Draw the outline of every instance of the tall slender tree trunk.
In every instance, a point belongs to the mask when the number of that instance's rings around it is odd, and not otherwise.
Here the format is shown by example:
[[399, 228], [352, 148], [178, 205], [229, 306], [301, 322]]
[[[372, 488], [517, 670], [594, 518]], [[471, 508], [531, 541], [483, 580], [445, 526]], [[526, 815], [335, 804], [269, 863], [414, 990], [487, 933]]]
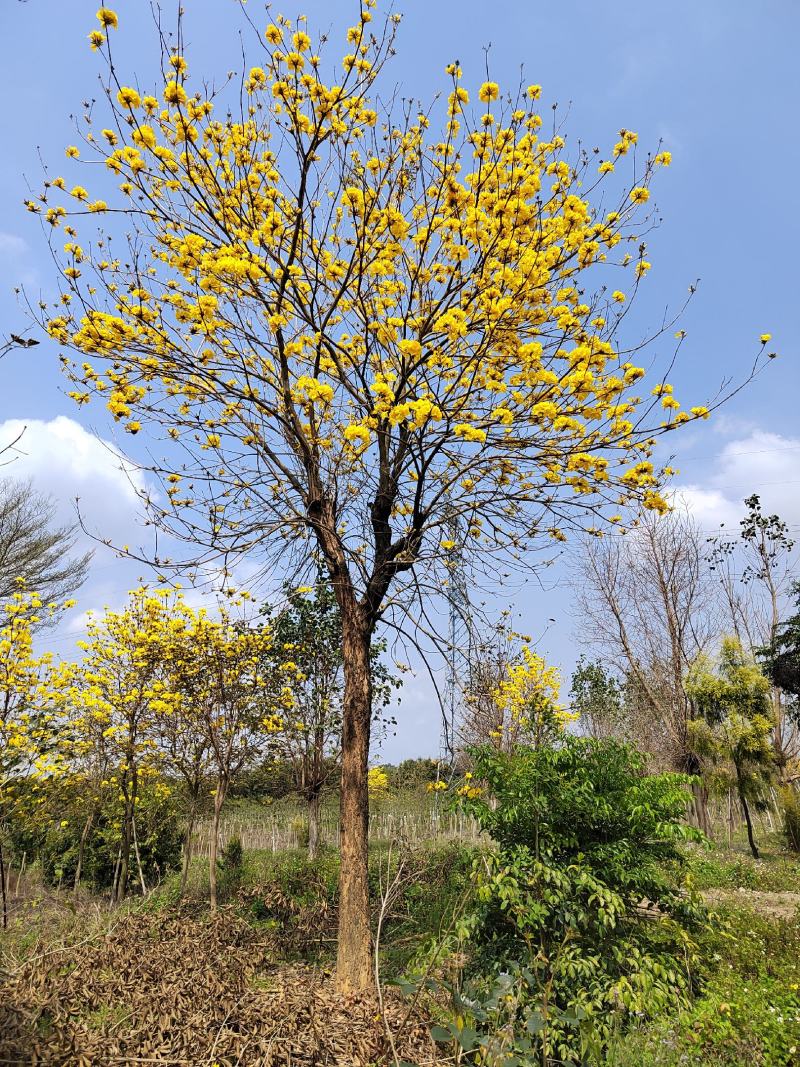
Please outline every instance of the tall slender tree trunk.
[[95, 813], [93, 810], [87, 818], [83, 828], [79, 844], [74, 881], [74, 890], [76, 894], [79, 889], [81, 880], [83, 862], [88, 836], [94, 821]]
[[309, 799], [308, 804], [308, 859], [313, 862], [317, 857], [319, 851], [320, 835], [320, 807], [321, 799], [319, 793], [315, 792]]
[[753, 856], [756, 860], [760, 859], [760, 854], [755, 842], [754, 837], [752, 821], [748, 803], [740, 786], [738, 792], [746, 824], [749, 847]]
[[2, 841], [0, 841], [0, 891], [2, 895], [2, 928], [7, 930], [8, 924], [7, 896], [6, 893], [6, 878], [4, 856], [2, 845]]
[[352, 602], [342, 610], [342, 631], [344, 676], [340, 808], [340, 855], [338, 948], [337, 955], [337, 984], [340, 991], [349, 993], [367, 990], [373, 985], [368, 880], [368, 765], [371, 721], [370, 628], [359, 605]]
[[183, 854], [181, 876], [179, 894], [182, 898], [185, 892], [188, 880], [189, 867], [191, 859], [192, 843], [195, 821], [195, 805], [193, 801], [187, 820], [183, 844]]
[[115, 903], [121, 903], [126, 895], [130, 869], [130, 859], [132, 847], [132, 830], [134, 806], [130, 795], [125, 804], [118, 880], [116, 886]]
[[218, 781], [214, 799], [209, 856], [210, 911], [217, 912], [218, 903], [217, 882], [217, 862], [219, 843], [219, 829], [221, 812], [227, 790], [227, 781], [221, 777]]

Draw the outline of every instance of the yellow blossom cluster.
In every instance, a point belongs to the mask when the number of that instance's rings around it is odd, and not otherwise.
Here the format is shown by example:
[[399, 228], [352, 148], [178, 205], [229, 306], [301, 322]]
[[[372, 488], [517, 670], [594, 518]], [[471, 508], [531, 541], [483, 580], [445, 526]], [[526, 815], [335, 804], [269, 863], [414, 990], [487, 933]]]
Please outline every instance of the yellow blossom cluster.
[[[577, 715], [566, 710], [559, 702], [560, 678], [558, 668], [548, 665], [542, 657], [527, 645], [523, 645], [515, 661], [510, 663], [494, 694], [495, 702], [502, 721], [507, 719], [518, 737], [534, 742], [553, 730], [562, 731], [569, 723], [577, 720]], [[505, 728], [501, 724], [499, 732]]]

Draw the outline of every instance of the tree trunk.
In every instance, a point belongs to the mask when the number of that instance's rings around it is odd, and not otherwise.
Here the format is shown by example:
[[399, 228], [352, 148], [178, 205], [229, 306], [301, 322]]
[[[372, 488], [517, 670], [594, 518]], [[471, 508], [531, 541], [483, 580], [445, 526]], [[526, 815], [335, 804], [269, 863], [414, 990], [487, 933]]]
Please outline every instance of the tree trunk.
[[85, 848], [89, 833], [93, 824], [95, 814], [93, 810], [87, 818], [80, 839], [74, 881], [74, 890], [76, 894], [79, 889], [80, 885]]
[[708, 792], [701, 780], [697, 780], [692, 783], [693, 806], [695, 819], [697, 826], [705, 836], [711, 838], [711, 833], [708, 809]]
[[189, 866], [191, 858], [192, 840], [194, 830], [195, 818], [195, 809], [193, 804], [188, 817], [184, 838], [183, 847], [183, 858], [180, 883], [179, 896], [182, 898], [185, 892], [188, 880]]
[[740, 787], [739, 792], [739, 797], [746, 823], [747, 833], [750, 850], [755, 860], [760, 859], [760, 855], [754, 839], [752, 821], [749, 807], [742, 791]]
[[308, 802], [308, 859], [313, 862], [317, 857], [319, 849], [320, 835], [320, 797], [319, 793], [315, 793], [310, 798]]
[[132, 829], [133, 843], [142, 892], [145, 897], [147, 893], [146, 884], [143, 871], [135, 824], [135, 816], [132, 820]]
[[130, 868], [130, 860], [132, 845], [132, 826], [134, 806], [130, 799], [126, 800], [123, 822], [123, 832], [121, 846], [119, 872], [114, 899], [116, 903], [121, 903], [126, 894]]
[[6, 881], [4, 855], [1, 840], [0, 843], [0, 890], [2, 893], [2, 927], [5, 931], [8, 926], [7, 897], [6, 896]]
[[216, 912], [218, 907], [217, 890], [217, 861], [219, 842], [219, 828], [221, 811], [227, 789], [227, 783], [223, 779], [219, 779], [215, 793], [209, 852], [210, 909], [212, 913]]
[[371, 689], [370, 660], [371, 628], [366, 624], [359, 606], [352, 602], [342, 610], [342, 631], [344, 674], [340, 808], [341, 842], [340, 846], [339, 911], [337, 964], [337, 986], [342, 993], [359, 992], [373, 987], [368, 880], [368, 765], [371, 718]]

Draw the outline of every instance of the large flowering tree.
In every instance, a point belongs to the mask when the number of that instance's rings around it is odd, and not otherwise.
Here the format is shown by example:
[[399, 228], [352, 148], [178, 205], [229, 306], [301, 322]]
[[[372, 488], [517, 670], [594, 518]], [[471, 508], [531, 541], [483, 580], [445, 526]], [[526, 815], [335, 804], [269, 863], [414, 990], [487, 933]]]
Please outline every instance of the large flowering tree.
[[643, 367], [617, 336], [631, 299], [650, 268], [645, 245], [651, 177], [670, 155], [641, 156], [635, 134], [624, 129], [605, 158], [570, 157], [558, 129], [544, 130], [537, 84], [505, 94], [490, 80], [469, 91], [457, 62], [447, 67], [448, 96], [429, 108], [378, 94], [378, 82], [393, 51], [398, 15], [373, 23], [374, 0], [361, 0], [343, 60], [323, 59], [324, 40], [282, 17], [262, 26], [249, 19], [256, 64], [218, 90], [190, 74], [180, 29], [174, 42], [162, 37], [162, 71], [150, 93], [134, 86], [115, 63], [116, 13], [102, 7], [90, 44], [105, 60], [106, 105], [86, 112], [85, 148], [67, 147], [70, 170], [89, 161], [85, 186], [51, 174], [41, 199], [28, 202], [52, 227], [52, 244], [63, 280], [62, 307], [45, 315], [80, 405], [97, 395], [131, 435], [144, 430], [167, 443], [151, 470], [163, 479], [164, 493], [150, 502], [154, 522], [222, 560], [244, 551], [302, 563], [321, 553], [341, 612], [345, 678], [342, 748], [339, 980], [342, 988], [364, 988], [371, 976], [367, 867], [367, 778], [371, 714], [370, 645], [381, 616], [445, 585], [454, 549], [486, 559], [518, 554], [538, 539], [619, 520], [627, 507], [666, 508], [651, 453], [656, 434], [709, 413], [704, 407], [684, 411], [661, 377], [642, 395]]

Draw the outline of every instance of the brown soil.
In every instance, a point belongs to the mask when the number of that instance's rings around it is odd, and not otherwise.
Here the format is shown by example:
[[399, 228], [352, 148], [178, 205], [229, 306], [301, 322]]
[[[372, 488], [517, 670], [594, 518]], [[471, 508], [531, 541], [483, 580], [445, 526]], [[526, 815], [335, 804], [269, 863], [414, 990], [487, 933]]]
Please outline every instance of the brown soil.
[[734, 889], [716, 888], [704, 892], [703, 897], [709, 905], [713, 906], [730, 904], [739, 907], [748, 907], [769, 918], [780, 920], [790, 920], [798, 918], [800, 906], [800, 893], [789, 891], [760, 891], [743, 888]]

